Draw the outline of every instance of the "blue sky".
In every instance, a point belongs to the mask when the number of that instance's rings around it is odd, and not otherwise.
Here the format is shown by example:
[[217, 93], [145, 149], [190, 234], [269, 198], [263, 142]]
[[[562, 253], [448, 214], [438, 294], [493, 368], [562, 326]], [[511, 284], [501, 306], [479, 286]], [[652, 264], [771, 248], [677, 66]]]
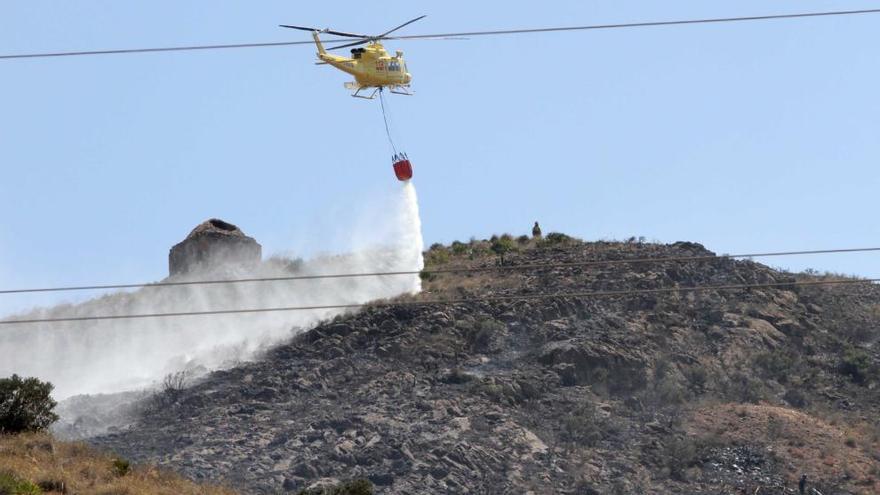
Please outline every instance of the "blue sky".
[[[525, 233], [537, 219], [544, 227], [589, 239], [641, 236], [665, 242], [690, 239], [722, 253], [880, 245], [876, 196], [880, 182], [880, 72], [876, 50], [880, 14], [854, 17], [481, 38], [464, 41], [387, 42], [388, 49], [404, 49], [417, 96], [390, 99], [396, 138], [414, 161], [426, 244], [504, 232]], [[342, 86], [349, 76], [314, 64], [314, 48], [297, 47], [0, 61], [0, 212], [0, 287], [12, 287], [157, 280], [167, 273], [167, 250], [206, 217], [230, 220], [261, 241], [266, 251], [305, 255], [345, 249], [345, 231], [362, 207], [396, 187], [377, 103], [350, 98]], [[153, 1], [149, 2], [19, 0], [0, 3], [0, 52], [9, 53], [309, 39], [307, 34], [276, 28], [280, 22], [378, 33], [417, 15], [429, 16], [406, 30], [407, 34], [870, 8], [880, 7], [877, 1], [735, 1], [505, 2], [503, 10], [488, 2], [383, 2], [380, 7], [354, 2]], [[880, 276], [880, 259], [874, 254], [767, 260], [772, 264]], [[0, 313], [75, 296], [0, 299]]]

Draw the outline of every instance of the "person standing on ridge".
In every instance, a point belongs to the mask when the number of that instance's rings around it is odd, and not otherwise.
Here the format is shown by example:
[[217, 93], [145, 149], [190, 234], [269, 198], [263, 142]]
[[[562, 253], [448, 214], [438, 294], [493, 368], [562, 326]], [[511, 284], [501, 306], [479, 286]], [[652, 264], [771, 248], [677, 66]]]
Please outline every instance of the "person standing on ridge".
[[807, 478], [806, 474], [802, 474], [798, 484], [799, 492], [802, 495], [806, 494], [806, 486]]
[[542, 235], [542, 232], [538, 222], [536, 220], [535, 222], [532, 231], [532, 237], [536, 239], [540, 239]]

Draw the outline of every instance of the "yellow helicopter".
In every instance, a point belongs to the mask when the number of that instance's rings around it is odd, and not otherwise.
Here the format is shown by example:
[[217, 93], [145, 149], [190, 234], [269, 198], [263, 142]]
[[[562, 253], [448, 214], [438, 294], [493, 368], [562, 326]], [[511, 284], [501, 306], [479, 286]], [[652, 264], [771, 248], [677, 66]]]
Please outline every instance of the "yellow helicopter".
[[[397, 50], [394, 56], [389, 55], [380, 42], [394, 32], [425, 17], [424, 14], [379, 35], [374, 36], [349, 33], [331, 30], [289, 25], [280, 25], [280, 27], [302, 30], [311, 32], [318, 50], [317, 56], [321, 60], [316, 64], [327, 64], [354, 76], [354, 81], [345, 83], [345, 89], [355, 90], [352, 96], [360, 98], [371, 99], [375, 98], [376, 94], [387, 87], [394, 94], [412, 95], [410, 89], [411, 75], [407, 70], [402, 51]], [[331, 54], [323, 45], [319, 37], [322, 33], [359, 39], [358, 41], [330, 47], [329, 50], [356, 47], [351, 49], [351, 57], [347, 57]], [[361, 90], [373, 90], [369, 96], [362, 95]], [[358, 47], [366, 43], [367, 47]]]

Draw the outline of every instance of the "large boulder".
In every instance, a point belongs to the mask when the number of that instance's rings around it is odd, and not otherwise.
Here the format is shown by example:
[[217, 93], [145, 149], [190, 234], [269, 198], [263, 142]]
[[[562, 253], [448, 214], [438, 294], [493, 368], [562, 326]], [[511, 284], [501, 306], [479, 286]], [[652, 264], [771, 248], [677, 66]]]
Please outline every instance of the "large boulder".
[[171, 276], [207, 271], [230, 267], [253, 268], [261, 261], [262, 253], [261, 245], [252, 238], [244, 234], [237, 226], [219, 219], [209, 219], [194, 228], [184, 240], [171, 248], [169, 254], [169, 271]]

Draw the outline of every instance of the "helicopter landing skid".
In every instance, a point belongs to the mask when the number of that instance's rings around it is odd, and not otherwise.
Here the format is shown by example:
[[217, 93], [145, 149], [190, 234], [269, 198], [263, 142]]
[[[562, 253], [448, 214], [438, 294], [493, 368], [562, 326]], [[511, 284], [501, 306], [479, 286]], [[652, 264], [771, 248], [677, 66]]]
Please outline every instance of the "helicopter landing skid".
[[409, 91], [409, 90], [408, 86], [395, 86], [390, 88], [389, 92], [396, 94], [411, 96], [413, 96], [413, 93]]
[[368, 96], [361, 95], [360, 92], [367, 87], [357, 87], [356, 91], [352, 95], [353, 97], [366, 99], [370, 99], [370, 100], [374, 99], [376, 95], [381, 89], [382, 88], [374, 88], [371, 94]]

